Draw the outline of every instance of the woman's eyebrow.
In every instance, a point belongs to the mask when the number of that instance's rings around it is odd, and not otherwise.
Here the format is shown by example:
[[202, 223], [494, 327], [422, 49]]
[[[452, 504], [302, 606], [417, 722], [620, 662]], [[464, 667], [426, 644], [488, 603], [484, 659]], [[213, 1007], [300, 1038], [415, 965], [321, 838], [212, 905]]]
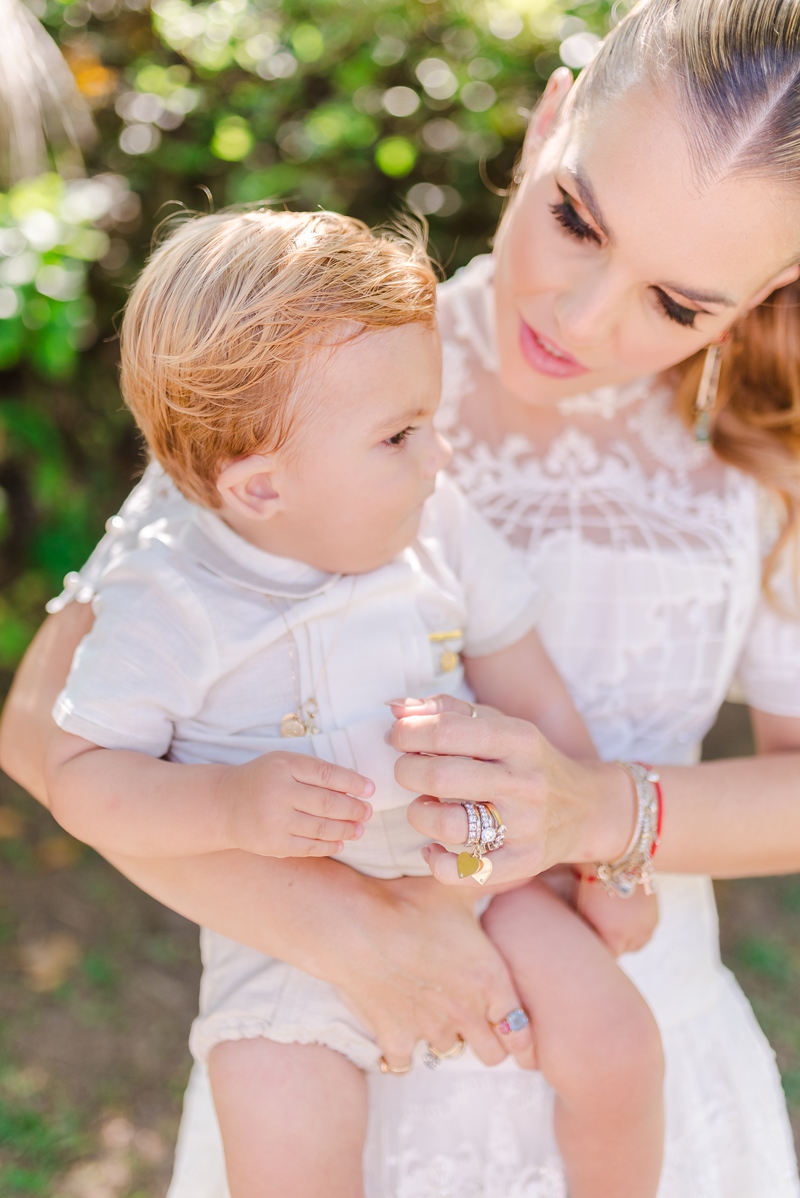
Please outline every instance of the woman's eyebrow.
[[565, 166], [565, 171], [573, 182], [580, 199], [600, 230], [609, 241], [613, 242], [613, 237], [602, 214], [592, 186], [587, 177], [580, 166]]
[[695, 302], [733, 307], [737, 307], [737, 301], [723, 294], [703, 291], [685, 287], [669, 282], [663, 282], [656, 285], [662, 288], [676, 293], [683, 297]]
[[[612, 243], [614, 239], [603, 216], [592, 185], [580, 165], [571, 165], [564, 168], [573, 183], [581, 201], [604, 236]], [[726, 307], [737, 307], [737, 301], [724, 294], [684, 286], [665, 281], [656, 285], [662, 288], [673, 292], [693, 302], [720, 305]]]

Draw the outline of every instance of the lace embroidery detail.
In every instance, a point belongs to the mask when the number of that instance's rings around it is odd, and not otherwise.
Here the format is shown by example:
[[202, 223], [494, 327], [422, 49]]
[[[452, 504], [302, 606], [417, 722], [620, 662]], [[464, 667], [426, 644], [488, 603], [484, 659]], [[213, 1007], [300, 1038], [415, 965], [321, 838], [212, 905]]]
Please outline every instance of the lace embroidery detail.
[[604, 386], [588, 393], [562, 399], [557, 402], [557, 409], [564, 415], [596, 415], [608, 420], [613, 419], [619, 411], [640, 399], [651, 390], [651, 380], [641, 380], [627, 387]]
[[711, 461], [712, 451], [708, 443], [696, 442], [671, 408], [672, 399], [668, 388], [653, 389], [649, 402], [640, 405], [628, 418], [628, 425], [631, 431], [638, 434], [648, 453], [656, 460], [675, 471], [696, 469]]

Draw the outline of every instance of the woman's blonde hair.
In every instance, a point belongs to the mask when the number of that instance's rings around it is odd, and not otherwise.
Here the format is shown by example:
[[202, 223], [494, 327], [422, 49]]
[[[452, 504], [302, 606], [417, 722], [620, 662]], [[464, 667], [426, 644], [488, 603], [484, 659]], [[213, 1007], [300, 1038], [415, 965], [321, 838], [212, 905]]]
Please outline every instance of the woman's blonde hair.
[[129, 297], [121, 329], [121, 390], [152, 452], [185, 495], [208, 508], [221, 506], [215, 481], [223, 462], [257, 452], [272, 452], [286, 443], [296, 411], [293, 392], [302, 363], [321, 346], [336, 344], [364, 330], [382, 330], [415, 323], [434, 324], [436, 277], [425, 251], [423, 232], [410, 224], [401, 231], [373, 233], [360, 221], [329, 212], [301, 213], [262, 211], [224, 213], [186, 220], [152, 255]]
[[[633, 84], [645, 81], [659, 91], [668, 91], [684, 118], [695, 168], [700, 178], [743, 176], [767, 178], [800, 189], [800, 0], [641, 0], [610, 34], [577, 84], [575, 108], [605, 103]], [[800, 525], [800, 282], [781, 288], [736, 323], [723, 350], [718, 406], [712, 434], [713, 447], [719, 457], [752, 475], [779, 496], [787, 514], [783, 533], [765, 567], [767, 581], [782, 550]], [[704, 351], [675, 369], [676, 403], [685, 420], [691, 425], [704, 356]], [[797, 250], [800, 260], [800, 228]]]

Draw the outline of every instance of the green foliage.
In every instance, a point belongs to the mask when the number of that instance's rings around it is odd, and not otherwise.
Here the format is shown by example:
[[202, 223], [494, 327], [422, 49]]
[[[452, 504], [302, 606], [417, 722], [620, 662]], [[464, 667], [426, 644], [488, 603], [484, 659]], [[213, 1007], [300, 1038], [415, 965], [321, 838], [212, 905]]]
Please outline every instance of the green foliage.
[[16, 1100], [0, 1099], [0, 1144], [4, 1147], [0, 1167], [0, 1191], [9, 1198], [14, 1198], [18, 1195], [45, 1195], [53, 1193], [54, 1176], [85, 1147], [84, 1138], [78, 1133], [75, 1119], [62, 1115], [55, 1118]]
[[576, 68], [586, 62], [611, 17], [612, 0], [157, 0], [148, 9], [146, 0], [27, 0], [63, 49], [82, 93], [94, 109], [100, 136], [89, 158], [89, 180], [63, 182], [53, 175], [26, 183], [0, 199], [0, 582], [0, 666], [13, 666], [41, 615], [41, 604], [67, 569], [78, 567], [133, 479], [137, 450], [131, 422], [120, 410], [112, 322], [147, 251], [153, 230], [174, 200], [193, 209], [234, 203], [273, 200], [298, 208], [331, 207], [377, 224], [409, 204], [429, 218], [433, 250], [451, 270], [486, 248], [502, 203], [480, 178], [484, 171], [499, 188], [508, 181], [528, 115], [545, 80], [561, 60]]
[[117, 192], [128, 190], [124, 180], [82, 180], [68, 185], [54, 173], [22, 182], [0, 197], [0, 369], [7, 369], [26, 359], [47, 379], [65, 379], [73, 374], [79, 351], [94, 341], [94, 304], [87, 292], [88, 265], [106, 255], [110, 241], [107, 233], [93, 226], [98, 219], [108, 216]]

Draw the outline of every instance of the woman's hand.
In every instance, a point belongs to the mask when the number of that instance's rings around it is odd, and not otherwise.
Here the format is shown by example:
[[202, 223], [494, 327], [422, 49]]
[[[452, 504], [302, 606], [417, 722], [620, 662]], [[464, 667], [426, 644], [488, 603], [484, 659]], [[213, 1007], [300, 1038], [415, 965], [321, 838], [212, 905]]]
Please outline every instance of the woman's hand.
[[573, 762], [556, 751], [532, 724], [482, 709], [474, 720], [469, 705], [449, 696], [437, 696], [424, 702], [412, 701], [404, 708], [392, 705], [397, 718], [391, 742], [404, 755], [395, 766], [397, 782], [419, 796], [408, 810], [411, 826], [436, 842], [427, 851], [428, 866], [439, 881], [476, 889], [471, 879], [458, 879], [455, 854], [446, 851], [442, 845], [463, 845], [467, 836], [467, 820], [461, 801], [492, 801], [508, 830], [504, 847], [491, 854], [494, 884], [530, 878], [557, 863], [611, 860], [623, 852], [631, 835], [634, 799], [629, 780], [618, 767], [597, 762]]
[[362, 918], [348, 921], [338, 967], [328, 963], [324, 973], [374, 1034], [387, 1062], [398, 1069], [409, 1063], [416, 1043], [422, 1039], [441, 1052], [452, 1048], [460, 1034], [484, 1063], [495, 1066], [511, 1053], [523, 1068], [536, 1068], [530, 1028], [502, 1037], [491, 1027], [521, 1003], [504, 961], [483, 931], [473, 909], [478, 893], [444, 889], [428, 878], [403, 878], [371, 884], [369, 902], [362, 906]]

